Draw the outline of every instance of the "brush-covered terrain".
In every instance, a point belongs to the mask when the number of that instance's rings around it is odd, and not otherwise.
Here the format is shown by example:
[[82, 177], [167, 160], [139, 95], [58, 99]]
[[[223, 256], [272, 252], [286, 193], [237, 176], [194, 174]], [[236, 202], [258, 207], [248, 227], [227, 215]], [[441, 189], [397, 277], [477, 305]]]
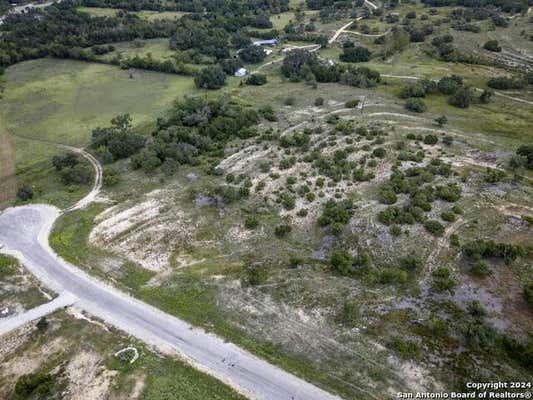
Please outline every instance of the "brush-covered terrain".
[[[533, 13], [527, 2], [488, 0], [477, 3], [433, 0], [413, 1], [158, 1], [68, 0], [45, 8], [7, 15], [0, 26], [1, 103], [0, 118], [0, 162], [4, 204], [46, 202], [65, 208], [86, 194], [95, 176], [89, 162], [57, 145], [84, 147], [103, 165], [103, 190], [89, 207], [63, 214], [53, 228], [49, 244], [64, 259], [141, 300], [207, 330], [344, 399], [395, 399], [398, 392], [466, 392], [466, 382], [531, 382], [533, 371]], [[0, 369], [3, 392], [10, 399], [35, 398], [44, 385], [50, 398], [61, 391], [67, 398], [212, 399], [240, 398], [233, 390], [177, 361], [165, 357], [71, 307], [14, 332], [0, 347], [8, 356]], [[53, 297], [12, 258], [0, 258], [0, 306], [16, 315]], [[139, 359], [131, 363], [116, 352], [129, 346]], [[84, 344], [79, 351], [59, 351], [75, 342]], [[78, 388], [90, 385], [82, 398]]]

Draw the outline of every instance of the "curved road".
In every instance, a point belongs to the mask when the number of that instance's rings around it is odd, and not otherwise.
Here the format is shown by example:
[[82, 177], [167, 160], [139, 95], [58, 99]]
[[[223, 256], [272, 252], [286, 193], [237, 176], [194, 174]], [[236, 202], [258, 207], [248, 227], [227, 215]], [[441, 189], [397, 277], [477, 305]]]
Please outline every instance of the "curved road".
[[[15, 256], [48, 287], [60, 294], [60, 299], [66, 299], [67, 304], [75, 303], [78, 307], [166, 353], [177, 353], [195, 367], [216, 377], [252, 399], [265, 400], [338, 400], [341, 399], [260, 359], [240, 348], [142, 302], [92, 277], [58, 257], [50, 247], [48, 241], [52, 226], [62, 211], [52, 206], [37, 204], [10, 208], [0, 214], [0, 252]], [[95, 199], [100, 189], [102, 180], [102, 169], [97, 160], [84, 150], [66, 146], [60, 146], [88, 158], [95, 169], [95, 182], [91, 192], [67, 211], [83, 208]], [[0, 334], [10, 332], [10, 325], [18, 326], [17, 321], [7, 321], [0, 324]], [[32, 314], [39, 315], [38, 310], [31, 310], [24, 317], [30, 318]]]

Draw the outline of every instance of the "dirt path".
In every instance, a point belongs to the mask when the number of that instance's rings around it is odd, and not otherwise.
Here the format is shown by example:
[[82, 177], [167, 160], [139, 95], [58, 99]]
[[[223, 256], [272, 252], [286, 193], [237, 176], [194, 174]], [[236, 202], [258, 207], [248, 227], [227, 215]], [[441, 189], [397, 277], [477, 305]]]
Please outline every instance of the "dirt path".
[[376, 38], [384, 36], [390, 33], [391, 31], [390, 27], [386, 32], [379, 34], [366, 34], [359, 32], [356, 31], [344, 30], [344, 33], [348, 33], [360, 36], [368, 37], [372, 38]]
[[447, 227], [442, 237], [439, 238], [434, 248], [429, 255], [426, 260], [426, 267], [424, 276], [426, 277], [430, 275], [434, 270], [437, 264], [436, 262], [443, 249], [449, 247], [449, 242], [451, 235], [455, 233], [458, 229], [466, 223], [463, 217], [459, 217], [455, 222]]
[[103, 177], [103, 169], [100, 163], [94, 156], [83, 149], [78, 148], [70, 146], [62, 145], [58, 146], [60, 147], [80, 155], [86, 159], [91, 164], [93, 168], [95, 173], [93, 186], [90, 192], [86, 196], [79, 200], [76, 204], [69, 208], [63, 212], [68, 212], [84, 208], [91, 203], [95, 201], [102, 187]]

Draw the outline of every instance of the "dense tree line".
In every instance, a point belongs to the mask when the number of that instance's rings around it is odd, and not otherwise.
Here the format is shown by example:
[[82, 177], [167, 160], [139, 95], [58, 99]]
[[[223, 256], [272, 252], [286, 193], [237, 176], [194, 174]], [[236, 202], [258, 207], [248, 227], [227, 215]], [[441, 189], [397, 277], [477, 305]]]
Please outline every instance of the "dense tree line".
[[298, 49], [288, 53], [285, 57], [281, 68], [282, 74], [293, 81], [303, 80], [321, 82], [338, 82], [357, 87], [372, 87], [376, 85], [380, 82], [381, 78], [378, 72], [365, 67], [357, 68], [351, 65], [337, 64], [322, 61], [315, 54], [305, 50]]
[[222, 97], [216, 100], [209, 101], [202, 97], [187, 97], [181, 101], [177, 101], [167, 117], [158, 120], [156, 129], [142, 150], [132, 158], [134, 167], [150, 172], [160, 167], [167, 173], [172, 173], [181, 164], [196, 164], [201, 155], [219, 156], [222, 154], [225, 142], [233, 137], [247, 138], [255, 135], [254, 125], [260, 121], [260, 115], [256, 110], [242, 106], [226, 97]]
[[79, 49], [111, 42], [128, 41], [140, 38], [145, 39], [161, 37], [170, 37], [176, 28], [173, 21], [158, 21], [150, 22], [130, 13], [119, 13], [112, 17], [92, 17], [86, 13], [80, 12], [75, 9], [72, 2], [67, 1], [50, 6], [43, 9], [33, 9], [26, 13], [9, 15], [0, 27], [2, 34], [0, 41], [0, 66], [7, 66], [23, 60], [38, 58], [50, 55], [61, 57], [81, 58]]
[[515, 0], [422, 0], [423, 3], [431, 7], [460, 6], [468, 8], [476, 8], [478, 9], [491, 7], [496, 7], [501, 9], [506, 12], [510, 12], [514, 13], [527, 11], [528, 5], [527, 1]]
[[79, 0], [79, 4], [86, 6], [93, 7], [116, 8], [131, 11], [147, 10], [160, 11], [178, 11], [195, 13], [212, 12], [222, 14], [234, 13], [239, 14], [248, 13], [252, 11], [265, 10], [275, 14], [289, 10], [289, 0], [276, 0], [272, 1], [268, 0], [231, 1], [199, 0], [175, 0], [171, 1], [163, 0]]

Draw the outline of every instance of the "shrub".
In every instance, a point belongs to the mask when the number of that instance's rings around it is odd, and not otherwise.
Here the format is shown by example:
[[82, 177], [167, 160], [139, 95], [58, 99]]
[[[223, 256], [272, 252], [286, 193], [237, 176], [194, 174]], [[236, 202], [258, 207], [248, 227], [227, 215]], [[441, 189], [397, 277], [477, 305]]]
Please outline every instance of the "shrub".
[[359, 99], [351, 99], [353, 100], [349, 100], [345, 103], [345, 107], [348, 108], [356, 108], [360, 102]]
[[111, 167], [107, 167], [104, 169], [103, 176], [103, 183], [106, 187], [110, 187], [115, 185], [119, 183], [120, 181], [120, 175], [119, 171], [115, 168]]
[[486, 170], [485, 181], [488, 183], [496, 183], [500, 181], [506, 177], [505, 171], [500, 170], [491, 168], [487, 168]]
[[352, 216], [353, 212], [353, 202], [349, 200], [345, 200], [338, 202], [332, 199], [327, 201], [325, 205], [321, 215], [317, 221], [320, 226], [326, 226], [330, 225], [334, 223], [340, 223], [346, 225], [350, 220]]
[[371, 52], [365, 47], [359, 46], [354, 47], [344, 47], [343, 52], [339, 57], [341, 61], [350, 63], [365, 62], [370, 60]]
[[336, 319], [338, 323], [351, 328], [356, 326], [358, 321], [360, 317], [360, 311], [359, 306], [356, 302], [344, 301], [342, 308], [338, 314]]
[[432, 290], [439, 292], [448, 292], [453, 295], [457, 282], [453, 279], [450, 268], [445, 267], [441, 267], [437, 269], [432, 273], [432, 278], [433, 278], [431, 286]]
[[304, 217], [308, 215], [308, 210], [304, 208], [301, 209], [295, 214], [299, 217]]
[[251, 75], [246, 79], [245, 83], [248, 85], [252, 85], [259, 86], [263, 85], [267, 83], [267, 79], [266, 75], [257, 73]]
[[467, 87], [460, 86], [451, 96], [448, 101], [449, 104], [459, 108], [468, 108], [472, 99], [472, 90]]
[[34, 193], [33, 188], [26, 184], [23, 184], [17, 191], [17, 198], [22, 201], [27, 201], [33, 199], [34, 195]]
[[61, 178], [64, 184], [69, 185], [73, 184], [76, 185], [81, 185], [86, 184], [90, 182], [92, 178], [92, 170], [87, 165], [83, 164], [78, 164], [71, 168], [65, 168], [61, 170]]
[[456, 215], [451, 211], [443, 211], [441, 214], [441, 218], [445, 221], [450, 222], [454, 222], [456, 219]]
[[462, 79], [458, 77], [454, 76], [450, 76], [452, 77], [444, 77], [440, 79], [437, 85], [439, 90], [442, 94], [449, 95], [453, 94], [462, 84]]
[[345, 251], [341, 250], [336, 250], [332, 255], [330, 261], [333, 270], [341, 275], [346, 276], [351, 274], [352, 270], [352, 256]]
[[400, 226], [396, 225], [391, 225], [393, 226], [390, 226], [389, 230], [391, 234], [391, 235], [396, 236], [400, 236], [402, 233], [402, 228]]
[[450, 202], [454, 202], [458, 201], [461, 197], [461, 192], [462, 194], [461, 188], [456, 184], [452, 183], [445, 186], [438, 186], [436, 192], [437, 198]]
[[516, 151], [516, 155], [523, 157], [527, 160], [525, 166], [529, 169], [533, 169], [533, 145], [521, 145]]
[[422, 113], [426, 111], [427, 110], [427, 106], [425, 104], [421, 99], [417, 98], [408, 98], [405, 104], [405, 108], [413, 112]]
[[375, 149], [374, 149], [372, 153], [375, 157], [382, 158], [384, 158], [386, 154], [386, 150], [383, 148], [379, 147]]
[[378, 196], [380, 202], [384, 204], [392, 204], [396, 203], [397, 199], [397, 196], [395, 192], [389, 187], [384, 187], [380, 189]]
[[277, 226], [276, 226], [274, 231], [275, 235], [279, 238], [283, 238], [287, 236], [292, 230], [292, 228], [290, 225], [286, 224], [281, 224]]
[[408, 275], [406, 271], [396, 268], [387, 268], [378, 272], [377, 281], [381, 284], [405, 284], [408, 280]]
[[268, 271], [266, 267], [262, 265], [249, 265], [246, 270], [246, 283], [252, 286], [263, 285], [268, 279]]
[[453, 141], [453, 137], [448, 135], [446, 135], [442, 138], [442, 142], [446, 145], [448, 146], [452, 145]]
[[248, 216], [247, 216], [244, 223], [245, 228], [248, 229], [252, 230], [257, 228], [259, 225], [259, 221], [257, 217], [258, 216], [252, 215]]
[[284, 100], [284, 104], [290, 106], [294, 105], [296, 102], [296, 101], [295, 97], [290, 96], [288, 97]]
[[494, 52], [501, 52], [502, 49], [497, 40], [489, 40], [483, 45], [484, 49]]
[[31, 398], [47, 398], [54, 388], [55, 382], [55, 377], [51, 375], [40, 372], [23, 375], [17, 380], [12, 398], [14, 400], [19, 400]]
[[492, 271], [488, 267], [487, 263], [482, 260], [478, 260], [478, 261], [474, 263], [470, 269], [470, 273], [475, 276], [482, 278], [492, 275]]
[[429, 232], [436, 236], [441, 237], [444, 233], [444, 226], [439, 222], [435, 220], [427, 220], [424, 224], [425, 229]]
[[42, 333], [46, 331], [49, 325], [49, 323], [46, 317], [41, 317], [43, 318], [40, 318], [36, 325], [37, 328], [40, 333]]
[[291, 210], [295, 208], [295, 200], [294, 196], [293, 196], [288, 193], [283, 193], [280, 197], [282, 206], [287, 210]]
[[418, 357], [420, 352], [419, 346], [416, 342], [412, 341], [405, 340], [396, 336], [391, 342], [391, 346], [394, 351], [402, 358], [407, 359], [413, 359]]
[[533, 284], [529, 284], [525, 286], [523, 291], [526, 302], [531, 306], [533, 306]]
[[417, 257], [412, 255], [408, 255], [400, 258], [399, 261], [400, 268], [401, 268], [406, 271], [411, 272], [421, 271], [423, 265], [421, 260]]
[[271, 105], [266, 105], [259, 110], [259, 112], [263, 117], [265, 119], [272, 122], [277, 121], [277, 118], [273, 108]]
[[438, 140], [437, 136], [430, 134], [429, 134], [425, 136], [423, 142], [428, 145], [434, 145], [438, 143]]
[[441, 115], [434, 120], [437, 125], [441, 127], [445, 125], [448, 121], [447, 117], [445, 115]]
[[56, 170], [56, 171], [60, 172], [63, 168], [68, 167], [72, 168], [73, 167], [79, 163], [79, 158], [76, 154], [72, 153], [67, 153], [63, 155], [57, 155], [52, 158], [52, 164]]

